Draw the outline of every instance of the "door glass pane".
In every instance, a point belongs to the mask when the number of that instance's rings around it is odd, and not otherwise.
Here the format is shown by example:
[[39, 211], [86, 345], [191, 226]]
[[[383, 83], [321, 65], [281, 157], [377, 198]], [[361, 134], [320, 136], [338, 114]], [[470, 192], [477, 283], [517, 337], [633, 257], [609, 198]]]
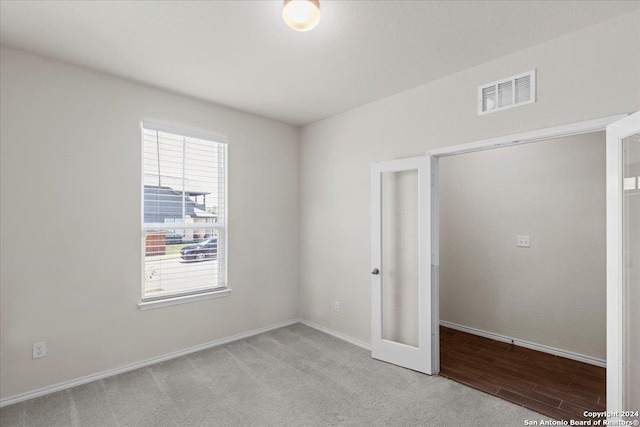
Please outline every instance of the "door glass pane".
[[[623, 139], [623, 276], [627, 308], [625, 312], [628, 317], [625, 321], [625, 330], [627, 346], [625, 353], [629, 373], [624, 376], [627, 378], [640, 378], [640, 365], [630, 356], [640, 354], [640, 328], [637, 327], [638, 317], [640, 310], [640, 133]], [[628, 402], [640, 402], [640, 381], [627, 381], [627, 388]]]
[[419, 207], [418, 170], [396, 172], [386, 172], [382, 174], [382, 264], [381, 268], [382, 290], [382, 339], [417, 347], [419, 346], [418, 337], [419, 328], [418, 311], [419, 268], [418, 257]]

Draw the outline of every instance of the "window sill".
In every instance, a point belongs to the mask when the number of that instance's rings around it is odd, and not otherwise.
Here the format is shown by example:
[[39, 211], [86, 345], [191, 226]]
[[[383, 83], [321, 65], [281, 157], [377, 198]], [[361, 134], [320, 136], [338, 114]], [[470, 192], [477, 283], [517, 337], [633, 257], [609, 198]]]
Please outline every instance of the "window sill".
[[197, 294], [174, 297], [163, 299], [138, 303], [138, 307], [142, 310], [146, 310], [185, 303], [189, 303], [207, 299], [229, 296], [232, 290], [227, 288], [228, 289], [217, 290], [209, 292]]

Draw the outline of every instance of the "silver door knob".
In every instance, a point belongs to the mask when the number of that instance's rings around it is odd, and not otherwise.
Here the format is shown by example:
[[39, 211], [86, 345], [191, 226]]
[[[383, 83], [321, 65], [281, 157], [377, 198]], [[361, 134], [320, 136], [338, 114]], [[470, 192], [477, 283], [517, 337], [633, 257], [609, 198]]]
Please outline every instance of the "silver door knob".
[[373, 268], [371, 272], [371, 274], [376, 275], [380, 274], [379, 273], [379, 269], [377, 268]]

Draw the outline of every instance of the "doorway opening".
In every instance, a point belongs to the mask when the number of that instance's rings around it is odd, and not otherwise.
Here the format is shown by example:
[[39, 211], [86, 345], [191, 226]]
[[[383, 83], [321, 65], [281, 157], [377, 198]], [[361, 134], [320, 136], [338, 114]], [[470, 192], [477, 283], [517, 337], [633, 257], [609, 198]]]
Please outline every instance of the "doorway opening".
[[[586, 401], [606, 407], [608, 422], [623, 421], [621, 414], [640, 403], [640, 392], [633, 384], [640, 384], [640, 371], [628, 354], [635, 354], [640, 342], [640, 330], [629, 326], [637, 323], [637, 313], [640, 306], [637, 289], [628, 286], [637, 276], [640, 266], [632, 261], [637, 258], [637, 245], [630, 233], [640, 230], [636, 220], [640, 215], [636, 201], [629, 198], [640, 194], [640, 176], [626, 176], [637, 171], [635, 164], [640, 164], [640, 152], [628, 150], [629, 141], [637, 142], [640, 131], [640, 112], [630, 115], [620, 115], [431, 150], [424, 156], [372, 164], [371, 170], [372, 254], [372, 357], [428, 374], [441, 373], [440, 331], [454, 342], [477, 343], [476, 352], [509, 348], [512, 361], [523, 359], [554, 368], [546, 376], [556, 377], [559, 371], [567, 371], [567, 387], [571, 390], [579, 389], [578, 383], [598, 393], [578, 396], [582, 401], [573, 401], [557, 394], [552, 402], [540, 395], [533, 400], [559, 410], [573, 411]], [[440, 193], [439, 174], [440, 160], [445, 157], [500, 148], [602, 132], [606, 131], [606, 357], [602, 357], [602, 348], [584, 348], [574, 342], [566, 347], [561, 338], [547, 342], [531, 332], [541, 332], [531, 328], [523, 337], [506, 329], [498, 332], [492, 331], [495, 320], [476, 327], [450, 322], [441, 324], [440, 307]], [[545, 242], [517, 230], [517, 245], [526, 247]], [[417, 294], [419, 302], [417, 310], [410, 320], [403, 318], [405, 302], [413, 303]], [[537, 370], [536, 380], [530, 379], [533, 391], [540, 392], [548, 385]], [[574, 317], [556, 319], [546, 329], [552, 329], [565, 323], [576, 325]], [[414, 339], [410, 343], [397, 329], [409, 325]], [[502, 395], [510, 393], [529, 398], [520, 390], [504, 390]], [[593, 298], [578, 290], [574, 298]], [[406, 299], [402, 295], [408, 288], [414, 297]], [[602, 384], [606, 359], [606, 391]], [[405, 220], [414, 223], [411, 227], [400, 227]], [[630, 155], [634, 160], [630, 167], [624, 163]], [[575, 213], [571, 220], [580, 221], [583, 216]], [[516, 316], [508, 320], [515, 323], [524, 321]], [[562, 263], [564, 258], [558, 255], [552, 262]], [[404, 268], [414, 269], [413, 274], [404, 274]], [[539, 180], [547, 179], [547, 173], [540, 173]], [[580, 175], [572, 180], [581, 186]], [[525, 369], [511, 366], [513, 373]], [[602, 227], [602, 220], [595, 220], [598, 224], [592, 228]], [[527, 354], [525, 348], [541, 353]], [[549, 415], [556, 418], [565, 418], [558, 413]], [[407, 260], [418, 260], [407, 267]], [[551, 290], [564, 288], [558, 283]], [[517, 403], [523, 404], [512, 395], [508, 395]], [[633, 179], [635, 188], [627, 189]], [[587, 324], [586, 330], [598, 328]], [[554, 315], [543, 311], [539, 315]], [[387, 231], [394, 233], [390, 240]], [[393, 243], [387, 248], [384, 241]], [[573, 303], [565, 299], [565, 306]], [[416, 254], [408, 259], [407, 253]], [[584, 312], [583, 319], [591, 314]]]
[[440, 341], [441, 375], [500, 397], [551, 417], [564, 420], [588, 420], [584, 412], [606, 412], [606, 242], [605, 131], [549, 139], [533, 143], [443, 157], [439, 163], [440, 275]]
[[584, 411], [601, 412], [606, 410], [605, 364], [606, 352], [606, 254], [605, 132], [600, 131], [496, 149], [444, 157], [439, 164], [440, 208], [440, 274], [441, 374], [555, 418], [567, 420], [587, 420]]

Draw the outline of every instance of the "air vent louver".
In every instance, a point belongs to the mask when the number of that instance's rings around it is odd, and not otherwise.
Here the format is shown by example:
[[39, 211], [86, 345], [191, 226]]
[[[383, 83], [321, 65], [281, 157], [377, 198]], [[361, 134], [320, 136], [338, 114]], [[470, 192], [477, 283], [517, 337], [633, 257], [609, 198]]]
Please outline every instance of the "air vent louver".
[[479, 100], [478, 107], [478, 114], [481, 115], [535, 102], [535, 70], [491, 83], [480, 86], [478, 93]]
[[509, 81], [498, 84], [498, 107], [502, 107], [513, 104], [513, 81]]
[[495, 86], [491, 86], [483, 89], [482, 92], [482, 103], [483, 101], [482, 107], [483, 111], [488, 111], [494, 109], [496, 106], [496, 93]]
[[515, 103], [520, 103], [525, 102], [530, 100], [531, 96], [531, 75], [527, 75], [522, 77], [514, 79], [515, 83]]

